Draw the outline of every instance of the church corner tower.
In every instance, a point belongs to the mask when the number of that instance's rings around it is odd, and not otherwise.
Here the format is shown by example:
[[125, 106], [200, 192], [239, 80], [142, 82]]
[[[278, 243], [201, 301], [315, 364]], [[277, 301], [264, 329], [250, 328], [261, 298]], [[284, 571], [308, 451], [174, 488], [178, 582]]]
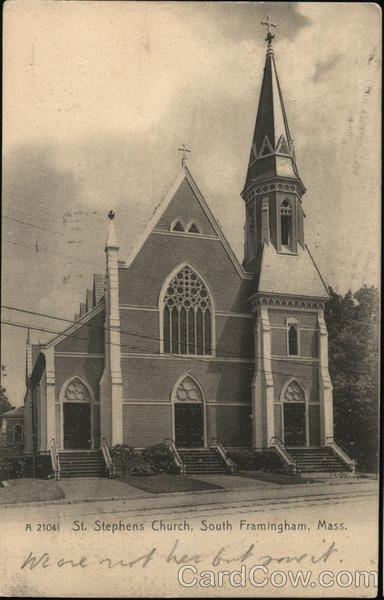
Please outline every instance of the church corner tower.
[[305, 243], [302, 198], [306, 190], [299, 174], [281, 88], [278, 78], [270, 28], [275, 26], [268, 19], [267, 51], [255, 126], [244, 188], [241, 194], [246, 207], [244, 268], [254, 276], [253, 291], [250, 299], [255, 320], [255, 369], [252, 387], [253, 447], [258, 450], [276, 449], [296, 466], [301, 458], [300, 452], [316, 451], [329, 453], [334, 446], [333, 424], [332, 387], [328, 369], [328, 339], [324, 316], [324, 306], [329, 297], [328, 290]]

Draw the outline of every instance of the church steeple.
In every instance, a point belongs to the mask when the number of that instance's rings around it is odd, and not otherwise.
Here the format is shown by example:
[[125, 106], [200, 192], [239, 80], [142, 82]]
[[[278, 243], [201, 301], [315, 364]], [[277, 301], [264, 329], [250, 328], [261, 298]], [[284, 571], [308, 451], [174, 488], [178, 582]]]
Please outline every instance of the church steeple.
[[295, 158], [293, 139], [290, 132], [281, 89], [278, 77], [272, 41], [274, 36], [269, 29], [273, 24], [268, 21], [268, 33], [266, 38], [267, 44], [267, 51], [259, 102], [256, 121], [252, 143], [245, 187], [244, 192], [252, 182], [267, 176], [275, 175], [286, 176], [299, 179]]
[[298, 242], [304, 246], [303, 215], [301, 200], [305, 188], [300, 178], [296, 163], [293, 140], [289, 128], [282, 92], [278, 78], [272, 41], [274, 37], [270, 27], [276, 27], [269, 19], [261, 23], [268, 26], [266, 57], [255, 126], [245, 184], [242, 196], [246, 204], [245, 251], [244, 266], [251, 268], [250, 264], [258, 255], [263, 242], [272, 243], [278, 252], [285, 251], [296, 253]]

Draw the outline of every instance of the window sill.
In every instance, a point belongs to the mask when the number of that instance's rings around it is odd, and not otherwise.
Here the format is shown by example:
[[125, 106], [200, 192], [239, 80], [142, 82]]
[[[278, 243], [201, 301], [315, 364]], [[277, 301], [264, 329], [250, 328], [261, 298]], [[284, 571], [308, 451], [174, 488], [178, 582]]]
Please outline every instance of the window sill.
[[167, 356], [171, 358], [180, 358], [178, 357], [187, 358], [199, 358], [197, 359], [204, 358], [212, 358], [215, 356], [212, 354], [191, 354], [175, 353], [163, 352], [161, 353], [163, 356]]
[[297, 251], [292, 251], [289, 247], [285, 246], [281, 246], [279, 250], [278, 251], [279, 254], [291, 255], [295, 256], [299, 255]]

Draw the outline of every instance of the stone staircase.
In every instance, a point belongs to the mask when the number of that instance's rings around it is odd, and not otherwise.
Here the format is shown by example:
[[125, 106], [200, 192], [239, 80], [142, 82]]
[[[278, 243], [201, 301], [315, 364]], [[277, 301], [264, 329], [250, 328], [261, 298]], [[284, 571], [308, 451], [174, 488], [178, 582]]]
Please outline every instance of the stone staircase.
[[59, 452], [60, 469], [60, 478], [85, 477], [107, 477], [108, 474], [102, 451], [98, 449], [99, 450], [69, 451], [65, 451]]
[[195, 449], [178, 449], [178, 452], [184, 465], [186, 475], [222, 474], [227, 474], [228, 470], [227, 465], [217, 450], [213, 448], [197, 448]]
[[347, 473], [351, 472], [350, 467], [335, 453], [331, 447], [325, 447], [286, 448], [289, 455], [293, 458], [296, 463], [298, 473], [325, 473], [332, 474]]

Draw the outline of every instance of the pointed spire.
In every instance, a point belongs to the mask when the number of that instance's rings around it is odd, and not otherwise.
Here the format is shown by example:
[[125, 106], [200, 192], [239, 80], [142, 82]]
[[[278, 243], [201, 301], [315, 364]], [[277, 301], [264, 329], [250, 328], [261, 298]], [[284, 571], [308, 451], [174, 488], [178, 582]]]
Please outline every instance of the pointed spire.
[[251, 150], [246, 183], [246, 188], [253, 180], [260, 181], [265, 177], [282, 176], [299, 179], [299, 176], [294, 155], [293, 142], [290, 132], [281, 89], [277, 72], [272, 41], [274, 37], [269, 28], [277, 26], [267, 20], [261, 23], [268, 27], [268, 32], [266, 37], [267, 45], [267, 51], [256, 121]]
[[109, 221], [109, 225], [107, 238], [105, 246], [105, 250], [112, 248], [115, 249], [119, 249], [119, 246], [115, 230], [113, 221], [115, 216], [115, 214], [111, 209], [108, 214]]

